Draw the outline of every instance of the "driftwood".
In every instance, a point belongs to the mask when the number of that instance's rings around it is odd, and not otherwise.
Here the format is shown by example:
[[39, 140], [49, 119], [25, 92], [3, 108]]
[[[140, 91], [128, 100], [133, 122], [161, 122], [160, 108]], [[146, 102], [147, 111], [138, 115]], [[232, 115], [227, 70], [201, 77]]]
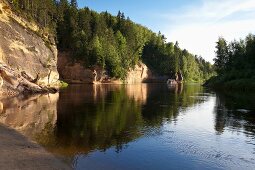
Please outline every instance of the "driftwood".
[[1, 79], [1, 87], [2, 87], [4, 80], [12, 85], [14, 85], [13, 81], [10, 77], [9, 75], [8, 77], [8, 75], [4, 69], [2, 69], [4, 70], [0, 69], [0, 73], [2, 81]]
[[2, 80], [2, 85], [0, 90], [2, 95], [9, 94], [28, 94], [47, 93], [56, 93], [58, 89], [46, 87], [48, 86], [43, 87], [36, 84], [34, 83], [39, 79], [39, 75], [34, 79], [33, 79], [25, 73], [20, 73], [16, 71], [15, 71], [6, 65], [0, 63], [0, 73]]
[[23, 77], [32, 83], [36, 83], [39, 79], [40, 78], [38, 73], [35, 79], [34, 79], [30, 76], [24, 71], [22, 71], [21, 74]]

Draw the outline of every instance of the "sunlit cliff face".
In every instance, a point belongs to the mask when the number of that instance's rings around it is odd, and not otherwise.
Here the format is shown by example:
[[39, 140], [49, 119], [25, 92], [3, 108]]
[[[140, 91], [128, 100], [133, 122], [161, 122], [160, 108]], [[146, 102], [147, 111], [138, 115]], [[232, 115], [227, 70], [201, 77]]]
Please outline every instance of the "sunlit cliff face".
[[37, 83], [41, 85], [47, 85], [49, 84], [53, 86], [58, 85], [59, 75], [57, 69], [57, 48], [53, 39], [47, 46], [45, 40], [49, 41], [49, 37], [39, 36], [42, 30], [35, 23], [31, 21], [27, 21], [20, 16], [12, 12], [10, 7], [4, 1], [0, 1], [0, 35], [1, 39], [0, 44], [0, 63], [9, 67], [13, 69], [16, 73], [24, 72], [28, 75], [33, 78], [39, 76]]

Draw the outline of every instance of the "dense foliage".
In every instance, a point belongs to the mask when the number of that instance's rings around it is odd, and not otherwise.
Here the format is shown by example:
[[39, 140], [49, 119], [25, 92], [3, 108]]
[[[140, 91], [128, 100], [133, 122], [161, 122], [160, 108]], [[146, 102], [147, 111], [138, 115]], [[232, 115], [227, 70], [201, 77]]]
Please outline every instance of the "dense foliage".
[[236, 41], [236, 40], [229, 43], [222, 37], [218, 40], [216, 47], [216, 58], [214, 59], [215, 63], [215, 67], [218, 74], [218, 76], [211, 79], [208, 83], [211, 84], [226, 86], [235, 88], [250, 89], [255, 87], [255, 35], [250, 34], [244, 40]]
[[199, 81], [204, 80], [210, 77], [213, 71], [211, 65], [200, 57], [196, 57], [185, 50], [180, 49], [177, 43], [166, 43], [166, 38], [159, 32], [157, 35], [147, 28], [133, 22], [120, 11], [117, 16], [113, 16], [107, 12], [98, 13], [87, 8], [78, 9], [76, 0], [47, 0], [13, 0], [12, 3], [17, 12], [21, 12], [29, 18], [36, 20], [43, 27], [51, 31], [51, 33], [55, 33], [59, 50], [71, 52], [73, 59], [78, 59], [83, 61], [87, 67], [98, 65], [107, 70], [111, 76], [125, 79], [128, 70], [132, 68], [141, 61], [145, 62], [154, 72], [160, 75], [174, 75], [175, 72], [180, 71], [182, 72], [186, 80], [195, 81]]
[[205, 80], [212, 76], [213, 72], [212, 65], [208, 62], [206, 62], [203, 58], [195, 56], [189, 53], [186, 49], [182, 50], [178, 45], [178, 41], [174, 44], [170, 42], [171, 43], [165, 43], [163, 38], [160, 39], [160, 37], [164, 37], [159, 32], [159, 35], [151, 38], [144, 48], [142, 56], [143, 61], [151, 68], [157, 72], [162, 75], [168, 75], [173, 76], [176, 72], [181, 71], [186, 81], [194, 81], [196, 82]]

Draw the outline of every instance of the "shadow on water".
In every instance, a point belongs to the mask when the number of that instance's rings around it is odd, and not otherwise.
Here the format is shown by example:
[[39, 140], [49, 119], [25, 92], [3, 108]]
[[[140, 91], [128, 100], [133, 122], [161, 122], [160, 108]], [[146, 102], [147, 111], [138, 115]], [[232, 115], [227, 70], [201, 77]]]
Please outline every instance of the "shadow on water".
[[214, 110], [214, 129], [217, 135], [223, 134], [226, 127], [232, 131], [239, 131], [254, 138], [255, 134], [255, 118], [254, 114], [255, 106], [253, 94], [247, 94], [211, 92], [198, 85], [181, 85], [177, 87], [168, 87], [164, 84], [141, 84], [137, 85], [73, 85], [57, 94], [33, 96], [34, 97], [22, 97], [3, 100], [0, 103], [0, 122], [16, 129], [37, 142], [54, 154], [72, 159], [81, 154], [86, 155], [95, 151], [105, 152], [112, 147], [116, 153], [120, 153], [128, 147], [130, 143], [135, 141], [145, 136], [161, 135], [161, 129], [165, 123], [174, 124], [179, 121], [180, 114], [194, 107], [198, 107], [199, 112], [199, 105], [207, 102], [211, 99], [215, 99]]
[[234, 91], [230, 92], [217, 92], [216, 98], [215, 111], [215, 129], [218, 133], [219, 134], [223, 133], [225, 128], [228, 128], [234, 131], [236, 130], [241, 131], [248, 135], [250, 134], [253, 135], [255, 134], [255, 93], [233, 92]]

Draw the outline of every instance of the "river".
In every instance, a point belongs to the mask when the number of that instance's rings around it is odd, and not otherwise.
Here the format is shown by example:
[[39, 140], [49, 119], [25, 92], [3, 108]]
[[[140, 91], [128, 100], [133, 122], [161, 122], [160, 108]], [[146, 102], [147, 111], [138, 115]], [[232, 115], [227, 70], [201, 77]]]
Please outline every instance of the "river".
[[75, 169], [87, 169], [91, 170], [104, 169], [133, 169], [159, 170], [180, 169], [255, 169], [255, 94], [251, 93], [216, 92], [204, 88], [197, 84], [191, 84], [175, 87], [169, 87], [164, 84], [140, 84], [138, 85], [72, 85], [56, 94], [27, 97], [23, 96], [6, 100], [0, 101], [0, 122], [20, 132], [41, 145], [48, 151], [68, 163]]

